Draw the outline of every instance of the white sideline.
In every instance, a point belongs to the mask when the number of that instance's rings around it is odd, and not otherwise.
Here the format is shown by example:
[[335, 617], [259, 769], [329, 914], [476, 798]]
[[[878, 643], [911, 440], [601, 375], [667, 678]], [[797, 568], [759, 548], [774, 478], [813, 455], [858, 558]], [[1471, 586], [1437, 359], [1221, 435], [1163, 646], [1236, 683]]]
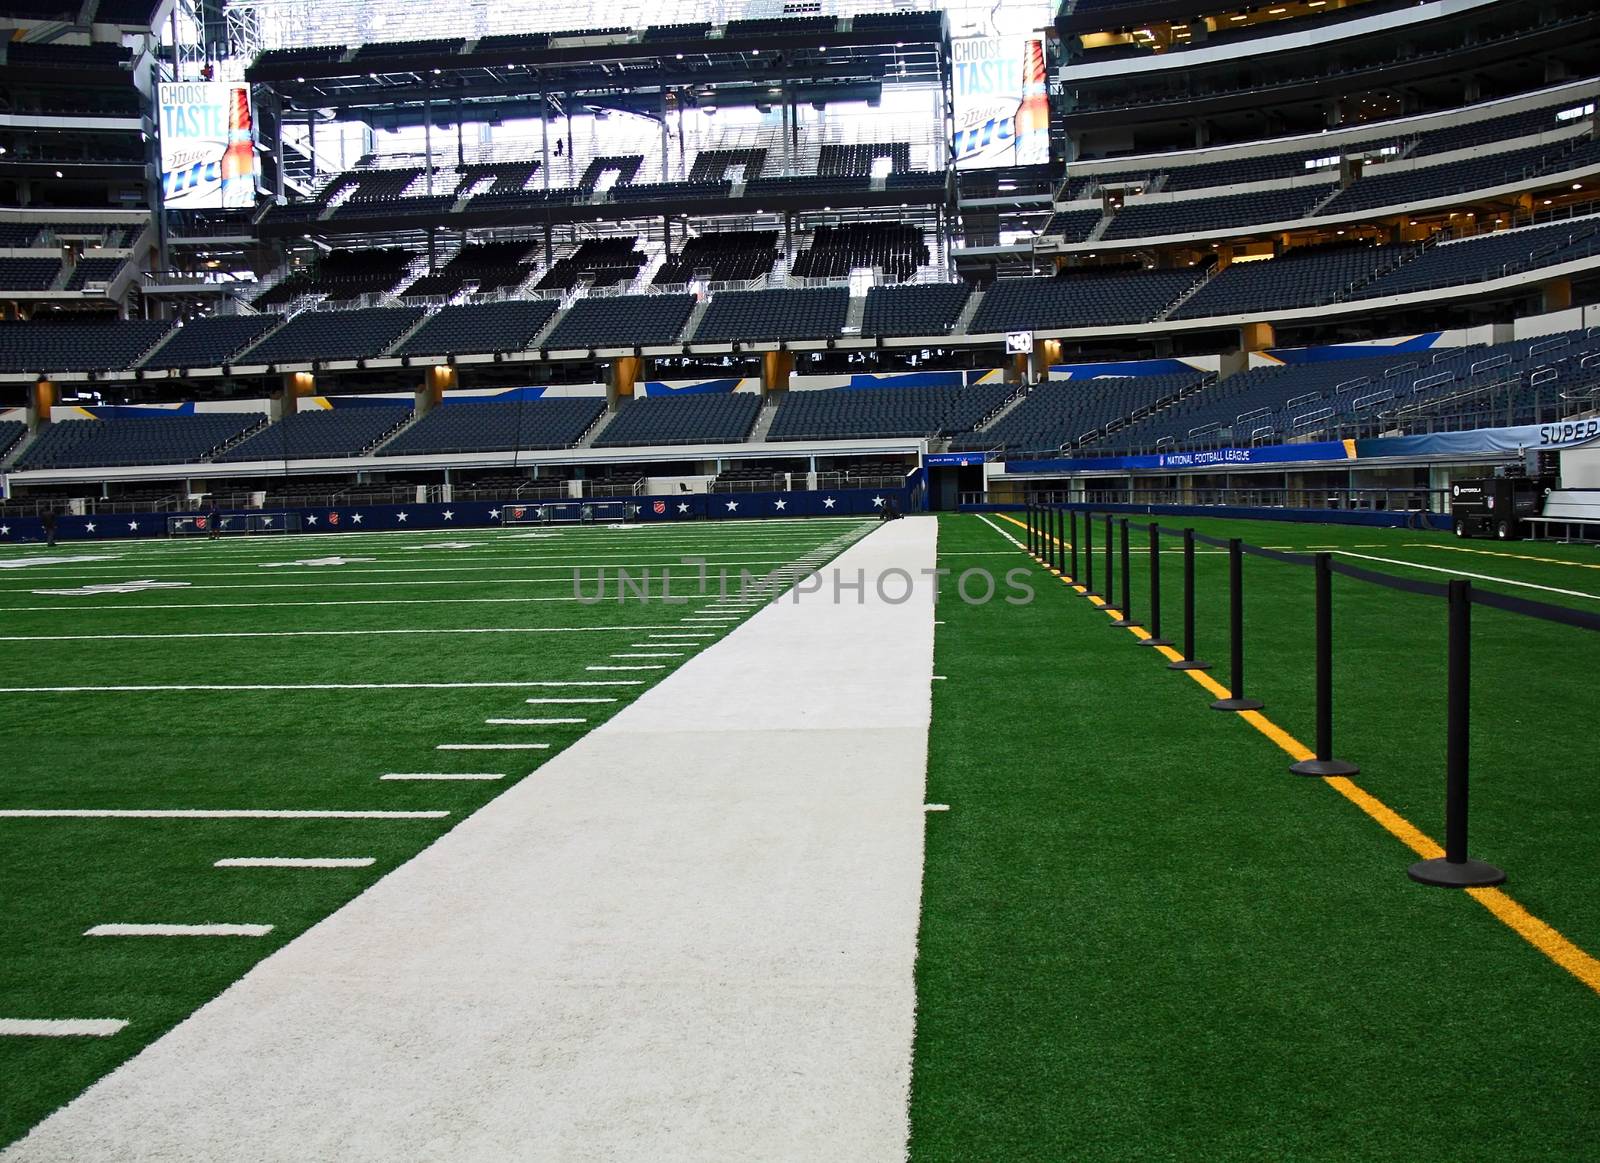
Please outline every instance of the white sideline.
[[587, 722], [587, 718], [579, 717], [555, 717], [553, 718], [489, 718], [485, 720], [485, 725], [529, 726], [575, 724]]
[[[903, 1160], [906, 1145], [933, 637], [931, 599], [886, 606], [868, 589], [864, 602], [834, 604], [825, 592], [764, 611], [655, 687], [334, 914], [260, 963], [220, 996], [43, 1122], [4, 1156], [7, 1163], [86, 1159], [385, 1161], [397, 1159], [758, 1159]], [[904, 568], [928, 594], [936, 528], [931, 517], [887, 522], [840, 559], [851, 569]], [[771, 674], [809, 676], [767, 698]]]
[[108, 1037], [119, 1032], [128, 1025], [128, 1021], [116, 1019], [30, 1019], [0, 1018], [0, 1037], [14, 1036], [29, 1037]]
[[549, 749], [550, 743], [530, 742], [528, 743], [449, 743], [436, 745], [436, 750], [447, 751], [543, 750]]
[[536, 705], [561, 705], [614, 703], [619, 700], [614, 697], [546, 698], [528, 698], [523, 701], [527, 704]]

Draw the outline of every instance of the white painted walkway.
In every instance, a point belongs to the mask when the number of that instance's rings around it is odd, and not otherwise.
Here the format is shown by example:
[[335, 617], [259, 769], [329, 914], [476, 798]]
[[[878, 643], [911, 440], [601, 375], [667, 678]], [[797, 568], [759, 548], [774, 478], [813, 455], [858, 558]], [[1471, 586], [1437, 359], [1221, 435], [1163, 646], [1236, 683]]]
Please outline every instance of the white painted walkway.
[[927, 578], [912, 602], [888, 606], [873, 591], [876, 571], [934, 567], [935, 520], [909, 517], [879, 528], [828, 568], [868, 577], [864, 603], [834, 604], [831, 592], [780, 600], [345, 908], [287, 947], [4, 1153], [4, 1160], [557, 1160], [580, 1159], [898, 1160], [903, 1158], [914, 1010], [913, 967], [919, 907], [934, 613]]

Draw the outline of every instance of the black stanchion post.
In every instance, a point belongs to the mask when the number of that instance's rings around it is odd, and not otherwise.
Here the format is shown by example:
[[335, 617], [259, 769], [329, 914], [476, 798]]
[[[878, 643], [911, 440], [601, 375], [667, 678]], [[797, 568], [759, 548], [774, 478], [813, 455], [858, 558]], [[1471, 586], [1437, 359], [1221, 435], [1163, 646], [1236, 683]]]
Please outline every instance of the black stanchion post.
[[1230, 626], [1230, 697], [1214, 700], [1211, 708], [1221, 711], [1240, 711], [1261, 709], [1264, 704], [1259, 701], [1245, 697], [1244, 686], [1242, 541], [1234, 537], [1229, 542]]
[[1169, 663], [1169, 668], [1179, 670], [1210, 670], [1210, 664], [1195, 658], [1195, 547], [1193, 528], [1185, 528], [1183, 532], [1184, 562], [1184, 602], [1183, 659]]
[[1448, 584], [1448, 629], [1446, 836], [1446, 856], [1414, 863], [1407, 871], [1412, 879], [1424, 884], [1455, 888], [1490, 886], [1505, 882], [1506, 874], [1498, 867], [1467, 856], [1470, 687], [1470, 583], [1464, 579], [1452, 579]]
[[1062, 572], [1062, 564], [1060, 560], [1061, 537], [1059, 528], [1061, 517], [1059, 505], [1052, 505], [1049, 511], [1049, 517], [1047, 525], [1050, 535], [1047, 553], [1051, 570], [1058, 575]]
[[1319, 553], [1315, 557], [1316, 717], [1316, 757], [1291, 764], [1289, 771], [1308, 776], [1336, 776], [1357, 774], [1360, 768], [1352, 763], [1334, 758], [1332, 752], [1332, 695], [1333, 673], [1331, 554]]
[[1070, 564], [1070, 578], [1076, 584], [1079, 576], [1078, 560], [1078, 530], [1077, 511], [1069, 508], [1068, 512], [1069, 522]]
[[1094, 558], [1094, 519], [1091, 511], [1086, 510], [1083, 515], [1083, 527], [1085, 540], [1083, 565], [1084, 569], [1083, 580], [1086, 596], [1093, 598], [1099, 596], [1094, 586], [1095, 563]]
[[1141, 641], [1139, 645], [1150, 647], [1171, 646], [1171, 641], [1162, 637], [1161, 616], [1160, 546], [1160, 526], [1153, 522], [1148, 525], [1149, 549], [1149, 620], [1148, 629], [1151, 635]]
[[1118, 521], [1120, 537], [1121, 600], [1118, 608], [1120, 616], [1109, 624], [1114, 627], [1129, 627], [1137, 624], [1131, 615], [1131, 580], [1129, 532], [1129, 519], [1123, 518]]
[[1104, 553], [1104, 591], [1101, 598], [1108, 604], [1114, 600], [1115, 593], [1114, 580], [1114, 528], [1112, 515], [1108, 513], [1104, 516], [1103, 527]]
[[1034, 507], [1030, 500], [1026, 506], [1025, 512], [1026, 524], [1026, 551], [1030, 556], [1035, 555], [1036, 549], [1034, 527]]
[[1062, 576], [1066, 576], [1066, 514], [1063, 506], [1057, 505], [1055, 510], [1056, 544], [1056, 558], [1057, 573]]

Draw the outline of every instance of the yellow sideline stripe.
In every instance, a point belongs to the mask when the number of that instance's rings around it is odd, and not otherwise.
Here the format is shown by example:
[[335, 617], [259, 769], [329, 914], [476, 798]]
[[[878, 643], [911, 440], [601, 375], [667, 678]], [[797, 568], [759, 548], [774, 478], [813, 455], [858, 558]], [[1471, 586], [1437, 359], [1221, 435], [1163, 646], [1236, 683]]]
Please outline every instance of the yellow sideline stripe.
[[[1502, 888], [1466, 888], [1466, 893], [1547, 958], [1600, 995], [1600, 962], [1550, 925], [1531, 913]], [[1321, 777], [1323, 781], [1422, 859], [1435, 859], [1446, 855], [1443, 847], [1399, 813], [1346, 776]], [[1258, 710], [1239, 712], [1239, 717], [1297, 761], [1314, 758], [1314, 752]], [[1232, 693], [1205, 672], [1190, 670], [1181, 672], [1217, 697], [1228, 697]], [[1121, 614], [1100, 598], [1090, 598], [1090, 602], [1116, 619]], [[1183, 656], [1170, 647], [1156, 647], [1157, 652], [1174, 662]], [[1140, 640], [1151, 636], [1141, 626], [1126, 628]], [[995, 514], [1024, 529], [1026, 524], [1005, 514]]]
[[1557, 565], [1591, 569], [1600, 569], [1600, 564], [1545, 557], [1535, 555], [1478, 549], [1446, 544], [1416, 543], [1406, 547], [1426, 548], [1537, 562], [1541, 564]]

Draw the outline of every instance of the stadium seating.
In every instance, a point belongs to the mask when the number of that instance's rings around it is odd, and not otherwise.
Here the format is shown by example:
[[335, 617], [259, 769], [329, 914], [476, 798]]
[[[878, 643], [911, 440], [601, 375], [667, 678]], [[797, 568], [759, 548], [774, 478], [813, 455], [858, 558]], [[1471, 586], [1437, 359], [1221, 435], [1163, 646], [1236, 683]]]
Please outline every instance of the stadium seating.
[[1497, 186], [1522, 179], [1533, 174], [1568, 168], [1581, 162], [1581, 155], [1573, 161], [1574, 150], [1569, 143], [1556, 146], [1542, 145], [1395, 173], [1386, 173], [1380, 165], [1337, 195], [1318, 213], [1322, 215], [1344, 214], [1386, 206], [1394, 206]]
[[66, 284], [66, 290], [82, 290], [91, 284], [108, 284], [127, 260], [122, 257], [86, 257], [79, 260]]
[[529, 255], [534, 245], [531, 241], [468, 244], [438, 269], [421, 277], [404, 289], [406, 299], [431, 296], [454, 296], [470, 283], [475, 284], [478, 293], [515, 289], [524, 284], [532, 273], [532, 262]]
[[61, 271], [62, 265], [59, 258], [0, 258], [0, 290], [49, 290]]
[[584, 241], [570, 254], [556, 261], [537, 284], [538, 289], [557, 289], [570, 290], [576, 286], [581, 276], [592, 278], [592, 285], [605, 286], [632, 281], [648, 260], [646, 255], [637, 249], [637, 239], [632, 237], [608, 237]]
[[169, 321], [139, 320], [99, 323], [73, 323], [36, 320], [30, 323], [0, 323], [0, 371], [36, 373], [122, 369], [130, 367], [162, 338], [173, 325]]
[[847, 288], [819, 288], [719, 293], [714, 296], [693, 337], [695, 343], [830, 338], [840, 336], [848, 311], [849, 296]]
[[282, 419], [251, 435], [215, 458], [218, 462], [284, 459], [308, 459], [357, 456], [372, 448], [409, 419], [412, 410], [404, 406], [355, 406], [299, 412]]
[[1315, 305], [1346, 297], [1354, 289], [1418, 253], [1417, 247], [1374, 246], [1364, 241], [1347, 245], [1301, 248], [1269, 260], [1234, 263], [1220, 272], [1171, 314], [1171, 318], [1189, 318]]
[[872, 287], [866, 297], [861, 332], [863, 336], [900, 336], [948, 334], [959, 318], [970, 295], [970, 288], [963, 284], [921, 284], [896, 287]]
[[428, 412], [379, 451], [380, 456], [443, 454], [561, 448], [574, 446], [605, 409], [603, 397], [562, 397], [529, 401], [470, 403], [448, 401]]
[[842, 145], [836, 144], [825, 144], [821, 147], [817, 175], [824, 177], [856, 176], [867, 177], [872, 173], [874, 164], [880, 157], [890, 160], [890, 173], [906, 172], [911, 169], [910, 144], [905, 142], [886, 142], [882, 143]]
[[921, 229], [905, 223], [851, 223], [840, 226], [818, 226], [812, 234], [810, 246], [795, 257], [792, 269], [794, 276], [810, 278], [847, 278], [852, 270], [878, 268], [892, 280], [905, 280], [930, 261], [930, 252]]
[[238, 357], [235, 362], [249, 364], [273, 364], [327, 360], [369, 358], [383, 353], [424, 315], [422, 308], [366, 308], [344, 311], [306, 311]]
[[548, 299], [447, 306], [431, 317], [396, 350], [395, 355], [441, 355], [519, 351], [529, 345], [556, 312], [558, 304]]
[[630, 183], [639, 170], [643, 162], [643, 156], [638, 154], [622, 156], [603, 156], [594, 158], [586, 168], [578, 184], [578, 189], [587, 192], [594, 191], [602, 176], [609, 171], [616, 171], [615, 185], [626, 185]]
[[128, 419], [59, 421], [48, 425], [18, 459], [16, 469], [107, 467], [147, 464], [178, 464], [200, 461], [264, 421], [262, 414], [229, 412]]
[[1600, 253], [1600, 217], [1486, 235], [1466, 240], [1438, 243], [1415, 258], [1352, 292], [1349, 298], [1358, 299], [1400, 294], [1479, 281]]
[[1072, 446], [1112, 424], [1138, 416], [1195, 388], [1202, 380], [1200, 373], [1171, 375], [1112, 377], [1065, 381], [1049, 381], [1033, 386], [1023, 400], [985, 431], [972, 433], [952, 443], [953, 449], [1001, 449], [1013, 456], [1027, 452], [1052, 452]]
[[575, 302], [546, 338], [544, 345], [547, 350], [583, 349], [671, 344], [678, 340], [694, 308], [695, 299], [685, 295], [639, 295], [584, 299]]
[[759, 394], [728, 392], [640, 397], [626, 403], [594, 441], [594, 447], [697, 443], [724, 443], [744, 440], [754, 425], [761, 406]]
[[1332, 184], [1269, 190], [1232, 196], [1153, 202], [1128, 201], [1114, 216], [1104, 235], [1109, 240], [1192, 233], [1299, 219], [1308, 216], [1316, 203], [1333, 189]]
[[778, 231], [774, 230], [756, 231], [739, 230], [701, 234], [684, 243], [677, 255], [665, 262], [652, 279], [653, 285], [672, 285], [686, 283], [702, 270], [708, 270], [712, 281], [742, 281], [756, 278], [769, 272], [777, 258]]
[[958, 387], [878, 387], [849, 390], [790, 391], [782, 397], [767, 437], [768, 441], [929, 436], [967, 432], [998, 410], [1017, 390], [1014, 384], [994, 383]]
[[759, 176], [765, 163], [766, 149], [755, 148], [751, 149], [714, 149], [702, 150], [696, 157], [688, 176], [689, 183], [715, 183], [727, 180], [728, 171], [737, 167], [743, 167], [743, 178], [747, 183]]
[[986, 292], [968, 329], [969, 333], [988, 333], [1049, 328], [1081, 327], [1149, 321], [1198, 280], [1198, 272], [1191, 270], [1102, 273], [1092, 270], [1066, 272], [1065, 277], [1001, 279]]
[[28, 429], [25, 423], [18, 421], [0, 421], [0, 459], [2, 459], [26, 436]]
[[1089, 234], [1101, 219], [1102, 213], [1099, 209], [1059, 211], [1051, 214], [1040, 231], [1041, 236], [1061, 237], [1064, 242], [1073, 243], [1086, 241]]
[[177, 328], [166, 342], [146, 359], [141, 366], [151, 369], [200, 368], [220, 366], [233, 362], [233, 357], [281, 323], [281, 318], [275, 315], [202, 316]]

